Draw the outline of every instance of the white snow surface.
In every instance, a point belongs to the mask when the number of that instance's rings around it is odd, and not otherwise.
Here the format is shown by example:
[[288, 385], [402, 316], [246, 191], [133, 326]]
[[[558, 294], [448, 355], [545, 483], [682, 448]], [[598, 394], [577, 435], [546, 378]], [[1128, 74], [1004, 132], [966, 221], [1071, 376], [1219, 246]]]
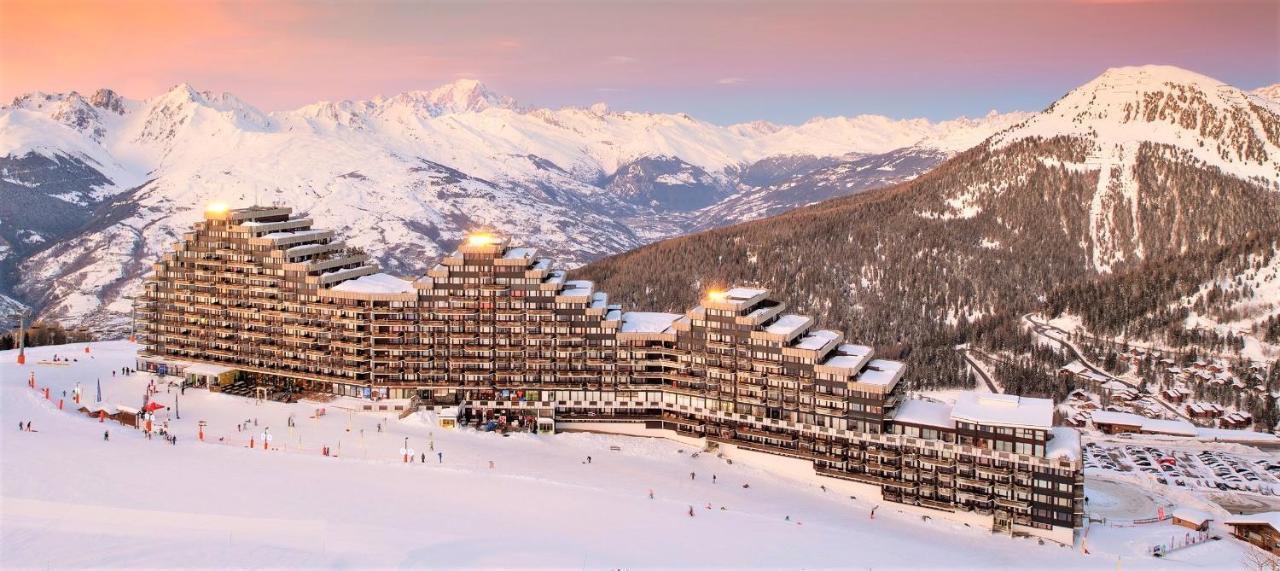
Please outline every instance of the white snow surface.
[[953, 418], [988, 425], [995, 425], [1047, 429], [1051, 428], [1053, 416], [1053, 400], [1002, 394], [981, 394], [970, 392], [958, 394], [953, 411]]
[[628, 311], [623, 313], [620, 331], [626, 333], [659, 333], [667, 331], [676, 320], [680, 318], [682, 314], [655, 312]]
[[413, 282], [384, 273], [376, 273], [345, 281], [331, 288], [336, 291], [367, 293], [406, 293], [416, 291]]
[[[88, 355], [83, 344], [30, 348], [28, 366], [16, 366], [14, 350], [0, 353], [0, 416], [9, 426], [0, 435], [0, 559], [6, 568], [348, 567], [735, 568], [1113, 568], [1222, 568], [1237, 565], [1243, 552], [1239, 542], [1224, 540], [1158, 560], [1145, 555], [1152, 543], [1167, 540], [1169, 527], [1093, 527], [1088, 535], [1089, 552], [1012, 538], [941, 519], [901, 513], [877, 498], [850, 498], [742, 461], [729, 465], [707, 453], [692, 459], [689, 446], [665, 440], [594, 434], [512, 435], [434, 428], [416, 414], [399, 421], [394, 413], [354, 413], [342, 408], [356, 400], [288, 405], [190, 389], [180, 396], [162, 389], [155, 400], [171, 407], [180, 399], [181, 421], [168, 409], [156, 414], [179, 437], [176, 447], [114, 423], [57, 410], [57, 398], [79, 384], [90, 402], [100, 378], [107, 408], [140, 403], [150, 375], [112, 376], [111, 371], [132, 364], [136, 345], [119, 341], [93, 344]], [[444, 462], [402, 464], [400, 450], [407, 436], [414, 452], [443, 453]], [[270, 429], [273, 451], [246, 448], [248, 437]], [[55, 396], [50, 402], [25, 385], [30, 373]], [[79, 360], [63, 367], [33, 365], [56, 354]], [[204, 443], [195, 438], [198, 421], [208, 422]], [[17, 432], [16, 421], [31, 421], [36, 432]], [[318, 449], [327, 444], [339, 457], [323, 457]], [[1106, 503], [1098, 490], [1089, 491], [1096, 504]], [[249, 420], [249, 430], [239, 433], [235, 425]], [[311, 418], [319, 406], [328, 414]], [[874, 521], [866, 514], [879, 504]]]
[[921, 399], [905, 399], [899, 406], [894, 416], [895, 422], [954, 429], [955, 423], [951, 416], [953, 407], [949, 404]]

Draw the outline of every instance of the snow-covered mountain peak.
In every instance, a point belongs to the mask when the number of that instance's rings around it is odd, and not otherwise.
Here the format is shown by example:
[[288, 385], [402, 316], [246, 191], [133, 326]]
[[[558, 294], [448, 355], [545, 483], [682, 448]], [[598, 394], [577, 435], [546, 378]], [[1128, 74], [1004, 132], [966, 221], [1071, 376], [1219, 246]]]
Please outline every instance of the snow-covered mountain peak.
[[1176, 148], [1207, 164], [1216, 164], [1225, 171], [1240, 178], [1263, 181], [1270, 187], [1280, 178], [1280, 119], [1273, 107], [1255, 104], [1256, 98], [1236, 88], [1204, 75], [1172, 66], [1150, 65], [1146, 66], [1113, 68], [1068, 93], [1045, 110], [1017, 126], [994, 136], [992, 142], [997, 147], [1033, 137], [1073, 136], [1087, 139], [1094, 145], [1088, 162], [1095, 166], [1130, 166], [1139, 144], [1152, 143]]
[[1275, 110], [1280, 111], [1280, 83], [1275, 84], [1255, 89], [1250, 92], [1255, 98], [1262, 100], [1262, 102], [1270, 106]]
[[404, 106], [416, 111], [424, 111], [428, 116], [437, 117], [442, 115], [472, 112], [482, 112], [491, 108], [518, 109], [518, 103], [512, 98], [498, 95], [476, 79], [459, 79], [450, 83], [428, 90], [410, 91], [379, 100], [380, 105], [389, 108]]

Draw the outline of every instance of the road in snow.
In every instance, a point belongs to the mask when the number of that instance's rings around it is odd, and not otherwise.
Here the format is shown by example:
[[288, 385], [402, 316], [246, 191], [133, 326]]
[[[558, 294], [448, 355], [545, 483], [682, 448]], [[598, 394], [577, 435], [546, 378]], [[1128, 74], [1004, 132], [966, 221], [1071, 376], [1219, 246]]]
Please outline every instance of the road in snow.
[[[333, 404], [323, 418], [309, 418], [316, 405], [265, 403], [190, 388], [181, 398], [182, 420], [170, 419], [178, 445], [143, 438], [139, 431], [55, 409], [62, 391], [80, 382], [89, 400], [100, 377], [106, 402], [138, 407], [149, 375], [112, 378], [110, 370], [131, 364], [135, 346], [123, 341], [95, 344], [87, 357], [81, 345], [34, 348], [25, 367], [16, 366], [14, 352], [0, 352], [0, 560], [5, 568], [109, 566], [306, 567], [431, 566], [626, 568], [649, 567], [961, 567], [1114, 567], [1119, 559], [1128, 567], [1217, 567], [1238, 565], [1242, 551], [1238, 542], [1224, 541], [1179, 552], [1173, 559], [1155, 560], [1144, 555], [1148, 546], [1166, 536], [1168, 528], [1092, 528], [1088, 556], [1074, 549], [1001, 536], [935, 518], [925, 521], [884, 505], [872, 521], [867, 514], [878, 499], [841, 496], [740, 463], [729, 465], [707, 453], [693, 459], [687, 447], [666, 440], [587, 434], [497, 436], [468, 430], [435, 430], [415, 415], [402, 421], [379, 414], [346, 414]], [[236, 423], [256, 419], [255, 435], [270, 427], [276, 451], [247, 448]], [[398, 451], [406, 438], [417, 451], [433, 445], [445, 460], [403, 465]], [[67, 367], [33, 365], [56, 353], [81, 359]], [[40, 386], [51, 386], [54, 400], [47, 401], [25, 385], [32, 370]], [[205, 444], [195, 439], [198, 420], [209, 422]], [[319, 446], [339, 447], [342, 458], [322, 457]], [[31, 420], [37, 432], [18, 432], [17, 423]], [[175, 395], [161, 392], [157, 400], [171, 406]], [[285, 419], [294, 414], [298, 427], [291, 433]]]

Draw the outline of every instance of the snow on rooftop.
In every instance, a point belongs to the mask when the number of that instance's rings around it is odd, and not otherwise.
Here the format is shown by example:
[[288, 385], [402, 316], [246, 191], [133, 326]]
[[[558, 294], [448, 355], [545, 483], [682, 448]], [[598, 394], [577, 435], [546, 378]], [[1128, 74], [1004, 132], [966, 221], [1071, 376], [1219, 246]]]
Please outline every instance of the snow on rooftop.
[[811, 318], [800, 315], [788, 314], [780, 317], [763, 329], [766, 333], [778, 335], [789, 335], [808, 324]]
[[655, 312], [633, 312], [623, 312], [620, 331], [626, 333], [661, 333], [667, 331], [673, 322], [683, 316], [678, 314]]
[[856, 379], [856, 382], [871, 385], [886, 386], [891, 384], [900, 377], [905, 365], [901, 362], [882, 359], [877, 359], [869, 362]]
[[309, 229], [307, 230], [287, 231], [275, 232], [266, 234], [260, 237], [270, 239], [280, 239], [298, 237], [311, 236], [323, 234], [331, 231], [322, 229]]
[[593, 282], [588, 280], [570, 280], [565, 282], [565, 288], [558, 294], [562, 296], [585, 296], [592, 293], [593, 286]]
[[767, 293], [768, 290], [756, 288], [735, 287], [728, 290], [725, 294], [729, 300], [746, 300]]
[[1060, 426], [1051, 428], [1052, 438], [1047, 442], [1045, 454], [1046, 458], [1066, 458], [1075, 461], [1080, 460], [1081, 442], [1079, 431], [1073, 428]]
[[1264, 512], [1248, 515], [1236, 515], [1222, 521], [1223, 523], [1230, 524], [1245, 524], [1268, 525], [1280, 532], [1280, 511], [1272, 511], [1270, 512]]
[[924, 426], [929, 426], [948, 429], [954, 429], [955, 423], [951, 417], [953, 407], [949, 404], [919, 399], [907, 399], [900, 404], [893, 418], [894, 423], [903, 423]]
[[1053, 401], [1049, 399], [1022, 397], [1014, 395], [965, 392], [958, 395], [953, 413], [955, 419], [986, 425], [996, 425], [1042, 429], [1051, 429], [1053, 417]]
[[1173, 517], [1199, 525], [1201, 525], [1213, 518], [1210, 514], [1201, 510], [1181, 506], [1174, 509], [1172, 513]]
[[406, 293], [416, 291], [412, 282], [384, 273], [374, 273], [343, 282], [331, 288], [336, 291], [363, 293]]
[[1197, 436], [1198, 432], [1196, 427], [1188, 422], [1180, 420], [1166, 420], [1154, 419], [1131, 413], [1112, 411], [1095, 411], [1091, 414], [1091, 418], [1094, 423], [1115, 424], [1130, 426], [1138, 426], [1141, 431], [1146, 432], [1182, 436]]
[[533, 256], [536, 251], [536, 249], [528, 247], [515, 247], [509, 248], [504, 252], [503, 258], [508, 259], [529, 258]]
[[872, 353], [873, 349], [869, 346], [854, 344], [841, 344], [837, 346], [836, 351], [841, 354], [850, 356], [863, 357], [869, 356]]
[[840, 333], [829, 330], [817, 330], [809, 333], [798, 341], [794, 347], [799, 349], [814, 350], [820, 349], [839, 337]]

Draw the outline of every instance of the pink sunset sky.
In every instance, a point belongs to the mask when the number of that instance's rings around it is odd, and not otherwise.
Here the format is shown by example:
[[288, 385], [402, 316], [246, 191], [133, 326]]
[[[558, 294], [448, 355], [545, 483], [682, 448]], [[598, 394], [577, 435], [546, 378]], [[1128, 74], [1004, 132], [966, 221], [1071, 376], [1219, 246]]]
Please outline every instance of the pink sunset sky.
[[153, 96], [182, 81], [204, 90], [228, 91], [265, 110], [289, 109], [320, 100], [362, 99], [436, 86], [458, 78], [475, 78], [527, 105], [556, 106], [604, 101], [616, 108], [643, 111], [682, 111], [720, 123], [760, 119], [797, 123], [813, 116], [879, 113], [897, 117], [945, 118], [991, 110], [1039, 110], [1065, 92], [1113, 66], [1153, 63], [1179, 65], [1247, 89], [1280, 82], [1280, 1], [1208, 2], [1006, 0], [979, 2], [598, 2], [267, 2], [143, 1], [83, 2], [0, 0], [0, 99], [31, 91], [90, 91], [107, 86], [135, 99]]

